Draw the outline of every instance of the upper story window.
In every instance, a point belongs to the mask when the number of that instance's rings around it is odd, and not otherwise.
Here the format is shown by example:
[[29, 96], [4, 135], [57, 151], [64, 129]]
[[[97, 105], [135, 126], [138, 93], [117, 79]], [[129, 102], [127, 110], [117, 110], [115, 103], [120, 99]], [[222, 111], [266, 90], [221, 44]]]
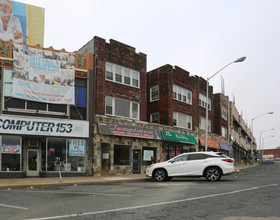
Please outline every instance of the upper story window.
[[227, 115], [227, 111], [223, 106], [222, 108], [221, 115], [223, 119], [227, 120], [226, 121], [228, 120], [227, 117], [228, 119]]
[[155, 87], [150, 88], [150, 102], [157, 101], [159, 100], [159, 86], [155, 86]]
[[150, 114], [150, 122], [155, 123], [160, 123], [160, 114], [158, 112]]
[[[206, 102], [206, 96], [204, 96], [204, 95], [200, 93], [199, 96], [199, 105], [205, 108], [206, 108], [207, 103]], [[208, 110], [211, 110], [211, 100], [212, 99], [208, 98]]]
[[130, 69], [119, 65], [107, 62], [106, 61], [105, 70], [105, 76], [106, 80], [115, 82], [130, 86], [139, 88], [140, 86], [139, 77], [140, 79], [140, 72], [135, 70]]
[[108, 115], [116, 116], [120, 116], [128, 118], [131, 118], [139, 120], [139, 103], [117, 98], [106, 96], [105, 101], [105, 114]]
[[192, 91], [188, 90], [177, 85], [173, 84], [173, 99], [186, 103], [192, 105]]
[[[203, 130], [205, 130], [206, 124], [206, 119], [205, 118], [200, 116], [199, 119], [199, 128]], [[211, 132], [211, 122], [212, 121], [208, 120], [208, 132]]]
[[227, 138], [227, 128], [223, 127], [222, 128], [222, 137]]
[[173, 112], [173, 126], [179, 127], [182, 128], [190, 129], [191, 131], [192, 127], [192, 116], [177, 112]]

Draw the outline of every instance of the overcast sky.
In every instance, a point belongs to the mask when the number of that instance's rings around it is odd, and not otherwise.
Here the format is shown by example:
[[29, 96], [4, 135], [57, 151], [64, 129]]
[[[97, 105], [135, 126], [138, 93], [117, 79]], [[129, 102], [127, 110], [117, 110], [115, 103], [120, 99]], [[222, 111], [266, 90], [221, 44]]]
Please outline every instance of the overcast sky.
[[[280, 56], [280, 0], [176, 0], [170, 1], [158, 0], [47, 0], [16, 0], [20, 2], [45, 8], [45, 39], [44, 47], [52, 46], [56, 49], [64, 48], [69, 52], [77, 51], [95, 36], [101, 37], [107, 40], [113, 39], [135, 47], [137, 52], [147, 53], [147, 71], [151, 70], [166, 64], [176, 65], [190, 72], [190, 75], [197, 75], [206, 78], [211, 76], [227, 64], [243, 56], [248, 57], [243, 63], [233, 63], [209, 81], [214, 88], [214, 93], [221, 92], [221, 75], [224, 79], [225, 92], [232, 101], [234, 99], [239, 112], [250, 127], [252, 119], [263, 114], [264, 115], [254, 120], [253, 126], [254, 136], [259, 144], [261, 131], [264, 142], [264, 148], [274, 148], [280, 145], [280, 103], [279, 98], [280, 76], [279, 72]], [[268, 112], [274, 112], [274, 115], [264, 114]], [[267, 131], [272, 128], [276, 130]]]

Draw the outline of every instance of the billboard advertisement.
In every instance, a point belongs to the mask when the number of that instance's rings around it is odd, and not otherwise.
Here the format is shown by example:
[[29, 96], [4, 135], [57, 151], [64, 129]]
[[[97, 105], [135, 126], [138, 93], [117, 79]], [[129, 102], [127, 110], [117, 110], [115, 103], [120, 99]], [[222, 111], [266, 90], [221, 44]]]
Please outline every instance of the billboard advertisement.
[[75, 54], [71, 53], [51, 51], [39, 49], [19, 44], [13, 44], [13, 87], [12, 96], [17, 98], [34, 101], [57, 104], [68, 104], [73, 105], [75, 102], [75, 90], [74, 85], [75, 81]]
[[44, 25], [45, 13], [44, 8], [42, 8], [35, 6], [17, 2], [9, 0], [0, 0], [0, 17], [1, 15], [0, 24], [0, 39], [5, 40], [3, 41], [13, 40], [14, 42], [21, 43], [25, 42], [30, 45], [34, 45], [39, 44], [43, 46], [44, 42]]

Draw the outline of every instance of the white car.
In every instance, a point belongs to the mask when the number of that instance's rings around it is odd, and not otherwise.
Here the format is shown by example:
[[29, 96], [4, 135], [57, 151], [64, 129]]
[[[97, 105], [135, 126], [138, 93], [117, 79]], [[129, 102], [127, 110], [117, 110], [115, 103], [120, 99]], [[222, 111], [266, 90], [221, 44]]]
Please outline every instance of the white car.
[[190, 176], [195, 176], [200, 177], [204, 176], [207, 180], [212, 181], [218, 181], [223, 175], [227, 175], [231, 174], [235, 172], [234, 159], [226, 156], [219, 152], [194, 152], [190, 153], [184, 153], [177, 156], [165, 162], [156, 163], [149, 166], [146, 170], [146, 176], [151, 177], [156, 181], [160, 182], [162, 181], [169, 180], [173, 177]]

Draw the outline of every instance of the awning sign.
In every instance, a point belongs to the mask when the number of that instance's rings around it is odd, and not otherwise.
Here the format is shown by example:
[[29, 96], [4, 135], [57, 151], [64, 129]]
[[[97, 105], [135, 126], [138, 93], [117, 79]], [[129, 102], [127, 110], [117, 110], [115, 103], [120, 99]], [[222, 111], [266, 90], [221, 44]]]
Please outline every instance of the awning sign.
[[177, 142], [193, 144], [197, 144], [197, 142], [194, 136], [185, 134], [178, 133], [162, 130], [161, 132], [164, 140], [168, 141]]
[[117, 124], [113, 123], [101, 122], [99, 122], [97, 123], [99, 128], [100, 134], [113, 135], [120, 136], [133, 137], [140, 138], [151, 139], [162, 140], [160, 133], [158, 130], [132, 126], [126, 125]]

